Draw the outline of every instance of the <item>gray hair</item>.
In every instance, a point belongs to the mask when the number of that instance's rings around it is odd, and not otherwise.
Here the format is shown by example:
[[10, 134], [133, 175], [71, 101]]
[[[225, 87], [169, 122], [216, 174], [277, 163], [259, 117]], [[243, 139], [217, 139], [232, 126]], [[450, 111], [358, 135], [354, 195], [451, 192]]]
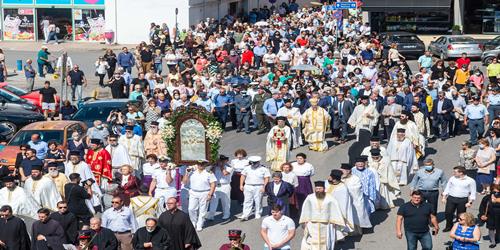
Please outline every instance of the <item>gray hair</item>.
[[280, 177], [278, 178], [282, 179], [282, 173], [279, 171], [275, 172], [272, 174], [273, 179], [275, 177]]

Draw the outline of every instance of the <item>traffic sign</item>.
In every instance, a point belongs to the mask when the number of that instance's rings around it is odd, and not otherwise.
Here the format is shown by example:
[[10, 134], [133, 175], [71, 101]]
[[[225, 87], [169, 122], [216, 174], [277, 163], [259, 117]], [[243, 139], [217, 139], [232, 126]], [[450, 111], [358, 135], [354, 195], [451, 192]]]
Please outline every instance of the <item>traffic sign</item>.
[[357, 3], [355, 2], [336, 2], [335, 6], [337, 10], [338, 9], [356, 9], [357, 7]]

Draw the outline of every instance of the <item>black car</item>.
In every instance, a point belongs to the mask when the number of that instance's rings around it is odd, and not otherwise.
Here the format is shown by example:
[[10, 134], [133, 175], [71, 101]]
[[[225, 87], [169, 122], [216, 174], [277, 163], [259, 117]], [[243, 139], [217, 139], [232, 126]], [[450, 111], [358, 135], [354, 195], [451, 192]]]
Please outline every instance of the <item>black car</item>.
[[9, 91], [0, 88], [0, 102], [2, 102], [20, 104], [24, 109], [32, 111], [39, 111], [39, 110], [36, 105], [33, 104]]
[[404, 56], [418, 57], [424, 54], [425, 50], [425, 45], [423, 41], [416, 35], [411, 33], [405, 32], [386, 32], [380, 34], [380, 41], [384, 48], [384, 55], [387, 56], [388, 51], [390, 48], [391, 44], [395, 43], [399, 52]]
[[93, 127], [93, 123], [95, 120], [99, 120], [105, 123], [112, 110], [113, 111], [120, 111], [124, 116], [127, 112], [127, 105], [133, 101], [126, 99], [110, 99], [108, 100], [99, 100], [87, 102], [82, 105], [76, 113], [72, 116], [71, 120], [81, 121], [85, 123], [89, 128]]
[[24, 107], [24, 104], [19, 104], [3, 102], [0, 102], [0, 123], [8, 127], [13, 132], [15, 132], [24, 126], [31, 123], [45, 120], [45, 117], [41, 113], [33, 111], [28, 110]]
[[13, 137], [14, 133], [14, 131], [12, 131], [10, 127], [5, 124], [1, 123], [0, 124], [0, 143], [7, 142]]

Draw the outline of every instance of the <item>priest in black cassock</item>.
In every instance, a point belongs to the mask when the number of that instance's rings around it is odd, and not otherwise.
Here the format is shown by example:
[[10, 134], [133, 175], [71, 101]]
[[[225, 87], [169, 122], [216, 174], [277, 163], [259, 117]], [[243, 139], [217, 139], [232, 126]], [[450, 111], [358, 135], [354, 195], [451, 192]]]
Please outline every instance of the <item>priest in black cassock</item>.
[[11, 206], [5, 205], [0, 208], [0, 213], [1, 217], [0, 222], [0, 249], [19, 250], [30, 250], [30, 239], [27, 231], [26, 226], [23, 220], [17, 217], [13, 216], [13, 212]]
[[134, 235], [132, 242], [133, 246], [135, 250], [156, 249], [169, 249], [170, 239], [168, 234], [163, 228], [157, 227], [158, 221], [154, 218], [148, 218], [145, 222], [145, 227], [139, 228]]
[[32, 224], [32, 250], [64, 250], [63, 244], [65, 241], [65, 234], [63, 229], [61, 225], [57, 221], [50, 218], [50, 210], [46, 208], [40, 208], [37, 212], [39, 219]]
[[117, 250], [118, 248], [118, 241], [114, 234], [110, 229], [103, 227], [101, 227], [102, 222], [100, 218], [98, 217], [94, 217], [90, 219], [90, 227], [92, 231], [91, 236], [92, 234], [92, 242], [96, 245], [99, 250]]
[[194, 227], [187, 214], [179, 210], [177, 206], [177, 198], [169, 198], [166, 203], [168, 210], [161, 214], [159, 218], [159, 224], [161, 228], [165, 229], [170, 237], [171, 241], [168, 250], [189, 250], [198, 249], [201, 247], [201, 243], [196, 232]]
[[50, 218], [55, 220], [59, 222], [65, 232], [66, 240], [65, 244], [76, 244], [78, 233], [78, 223], [77, 219], [74, 214], [68, 211], [68, 205], [65, 201], [61, 201], [57, 203], [58, 211], [54, 212], [50, 215]]

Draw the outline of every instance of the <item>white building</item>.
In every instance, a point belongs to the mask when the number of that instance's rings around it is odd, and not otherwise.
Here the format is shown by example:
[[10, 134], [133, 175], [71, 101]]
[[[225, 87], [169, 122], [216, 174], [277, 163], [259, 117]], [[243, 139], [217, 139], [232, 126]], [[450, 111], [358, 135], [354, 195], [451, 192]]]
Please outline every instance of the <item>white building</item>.
[[[161, 24], [166, 23], [171, 30], [175, 27], [176, 20], [175, 9], [178, 9], [177, 21], [179, 29], [187, 28], [208, 17], [221, 18], [228, 14], [239, 13], [242, 9], [246, 12], [258, 6], [262, 7], [266, 4], [269, 8], [272, 4], [267, 0], [143, 0], [139, 1], [135, 0], [105, 0], [106, 29], [115, 31], [115, 42], [123, 44], [134, 44], [148, 40], [148, 31], [151, 23]], [[276, 0], [275, 6], [284, 2], [288, 2], [288, 0]], [[298, 4], [310, 2], [305, 0], [297, 0]]]

